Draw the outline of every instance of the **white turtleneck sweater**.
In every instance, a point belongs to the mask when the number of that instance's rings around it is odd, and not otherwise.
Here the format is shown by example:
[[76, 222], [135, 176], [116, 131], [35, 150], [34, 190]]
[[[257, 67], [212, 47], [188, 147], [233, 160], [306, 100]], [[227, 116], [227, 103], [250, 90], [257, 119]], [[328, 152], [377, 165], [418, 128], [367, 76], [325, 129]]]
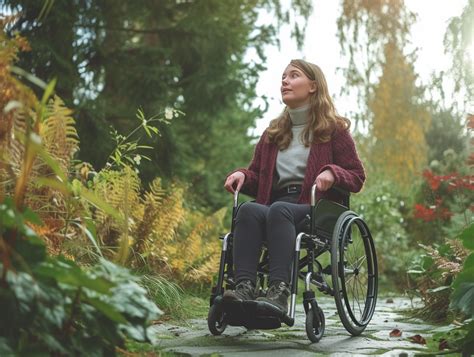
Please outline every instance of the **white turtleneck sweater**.
[[288, 148], [287, 149], [278, 151], [276, 163], [276, 170], [273, 184], [273, 188], [277, 190], [289, 185], [300, 185], [303, 183], [310, 147], [305, 147], [301, 138], [301, 134], [309, 117], [309, 109], [310, 105], [309, 104], [302, 107], [288, 110], [291, 119], [293, 138]]

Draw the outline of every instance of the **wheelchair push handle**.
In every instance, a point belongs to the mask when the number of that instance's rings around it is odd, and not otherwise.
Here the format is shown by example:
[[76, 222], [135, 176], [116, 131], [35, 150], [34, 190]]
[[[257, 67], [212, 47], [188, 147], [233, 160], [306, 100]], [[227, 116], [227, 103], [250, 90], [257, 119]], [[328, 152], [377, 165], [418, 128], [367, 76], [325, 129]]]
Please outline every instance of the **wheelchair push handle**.
[[239, 192], [240, 191], [236, 190], [234, 192], [233, 204], [233, 208], [236, 208], [238, 206], [238, 202]]

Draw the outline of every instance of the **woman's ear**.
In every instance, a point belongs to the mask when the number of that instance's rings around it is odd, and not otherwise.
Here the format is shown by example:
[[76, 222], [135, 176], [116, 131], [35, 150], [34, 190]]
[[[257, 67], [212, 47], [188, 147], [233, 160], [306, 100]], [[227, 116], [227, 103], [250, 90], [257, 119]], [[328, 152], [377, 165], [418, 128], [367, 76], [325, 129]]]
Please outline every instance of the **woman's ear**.
[[314, 81], [311, 82], [310, 93], [315, 93], [317, 89], [316, 86], [316, 82]]

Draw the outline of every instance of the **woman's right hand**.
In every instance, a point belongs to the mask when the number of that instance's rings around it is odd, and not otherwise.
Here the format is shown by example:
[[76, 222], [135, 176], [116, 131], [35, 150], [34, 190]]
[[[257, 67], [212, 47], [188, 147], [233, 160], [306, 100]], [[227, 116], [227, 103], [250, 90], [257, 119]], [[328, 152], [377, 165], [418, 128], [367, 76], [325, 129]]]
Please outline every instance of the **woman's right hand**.
[[[228, 176], [226, 180], [224, 185], [225, 189], [231, 193], [233, 193], [236, 191], [240, 191], [245, 179], [245, 174], [239, 171], [237, 171], [232, 174]], [[233, 188], [236, 183], [236, 189]]]

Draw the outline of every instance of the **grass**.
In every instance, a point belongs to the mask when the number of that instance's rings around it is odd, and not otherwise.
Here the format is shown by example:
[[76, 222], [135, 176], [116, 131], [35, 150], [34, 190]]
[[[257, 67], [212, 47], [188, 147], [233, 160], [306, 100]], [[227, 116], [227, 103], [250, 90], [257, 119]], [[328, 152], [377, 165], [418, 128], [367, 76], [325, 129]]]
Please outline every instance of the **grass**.
[[185, 295], [184, 300], [184, 304], [185, 308], [184, 308], [187, 318], [207, 318], [209, 307], [209, 298], [204, 298], [200, 296], [189, 295]]
[[177, 284], [161, 276], [155, 276], [148, 274], [143, 274], [141, 282], [142, 286], [147, 290], [150, 296], [158, 306], [165, 313], [160, 318], [164, 320], [169, 320], [175, 323], [181, 323], [189, 319], [196, 318], [203, 318], [207, 317], [209, 306], [209, 300], [210, 289], [208, 294], [200, 293], [184, 290]]
[[175, 283], [161, 276], [146, 274], [144, 274], [141, 279], [141, 285], [147, 290], [149, 295], [160, 309], [162, 309], [165, 314], [178, 318], [186, 318], [184, 306], [184, 301], [185, 293], [182, 288]]

